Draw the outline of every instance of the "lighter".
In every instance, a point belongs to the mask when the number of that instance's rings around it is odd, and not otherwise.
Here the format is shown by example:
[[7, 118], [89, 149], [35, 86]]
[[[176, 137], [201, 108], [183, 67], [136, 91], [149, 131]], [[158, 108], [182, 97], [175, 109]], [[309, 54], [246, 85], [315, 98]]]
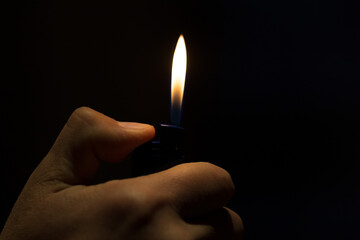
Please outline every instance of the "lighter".
[[155, 126], [157, 135], [153, 141], [144, 144], [135, 150], [133, 154], [132, 160], [133, 176], [137, 176], [149, 174], [169, 168], [183, 162], [184, 158], [184, 128], [175, 125], [161, 124], [157, 125], [159, 126]]

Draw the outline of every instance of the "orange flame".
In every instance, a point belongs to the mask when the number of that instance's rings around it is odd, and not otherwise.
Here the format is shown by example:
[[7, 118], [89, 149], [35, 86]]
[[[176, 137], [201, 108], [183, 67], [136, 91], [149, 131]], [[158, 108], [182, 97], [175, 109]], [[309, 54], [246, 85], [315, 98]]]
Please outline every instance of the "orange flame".
[[187, 61], [187, 54], [186, 50], [185, 41], [183, 35], [180, 35], [176, 47], [173, 58], [172, 66], [171, 85], [171, 120], [173, 124], [180, 125], [181, 117], [181, 113], [183, 97], [185, 85], [185, 81]]

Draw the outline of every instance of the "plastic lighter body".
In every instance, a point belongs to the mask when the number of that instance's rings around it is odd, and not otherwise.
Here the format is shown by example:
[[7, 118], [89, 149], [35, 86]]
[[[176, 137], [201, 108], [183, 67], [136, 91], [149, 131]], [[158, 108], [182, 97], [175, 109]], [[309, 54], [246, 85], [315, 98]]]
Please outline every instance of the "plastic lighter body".
[[183, 162], [184, 160], [184, 128], [176, 125], [163, 124], [159, 124], [156, 128], [157, 135], [153, 141], [144, 144], [136, 149], [133, 154], [132, 161], [133, 176], [139, 176], [149, 174], [163, 170], [171, 167]]

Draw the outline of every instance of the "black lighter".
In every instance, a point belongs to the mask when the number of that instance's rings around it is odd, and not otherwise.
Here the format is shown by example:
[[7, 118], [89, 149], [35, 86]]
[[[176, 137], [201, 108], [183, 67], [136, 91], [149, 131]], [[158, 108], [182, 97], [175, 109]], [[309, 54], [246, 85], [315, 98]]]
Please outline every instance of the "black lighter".
[[167, 169], [180, 163], [184, 161], [184, 128], [174, 125], [162, 124], [157, 125], [159, 126], [155, 126], [157, 134], [154, 140], [150, 142], [144, 144], [136, 149], [133, 154], [132, 161], [133, 176], [139, 176], [148, 174]]

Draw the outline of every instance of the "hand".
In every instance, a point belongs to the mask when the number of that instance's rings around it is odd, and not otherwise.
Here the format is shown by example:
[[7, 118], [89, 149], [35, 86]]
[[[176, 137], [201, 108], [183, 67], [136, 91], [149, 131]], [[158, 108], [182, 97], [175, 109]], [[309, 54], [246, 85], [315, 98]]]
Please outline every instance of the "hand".
[[152, 139], [154, 135], [154, 127], [145, 124], [118, 122], [95, 111], [88, 108], [79, 108], [71, 116], [47, 155], [33, 172], [20, 195], [9, 217], [1, 235], [2, 240], [34, 239], [38, 240], [75, 239], [105, 239], [109, 240], [130, 239], [175, 239], [240, 239], [242, 231], [242, 222], [237, 214], [224, 206], [233, 193], [234, 187], [230, 175], [224, 170], [209, 163], [191, 163], [179, 165], [165, 171], [145, 176], [120, 180], [113, 180], [99, 185], [86, 185], [96, 174], [100, 161], [110, 162], [118, 162], [122, 160], [138, 146]]

